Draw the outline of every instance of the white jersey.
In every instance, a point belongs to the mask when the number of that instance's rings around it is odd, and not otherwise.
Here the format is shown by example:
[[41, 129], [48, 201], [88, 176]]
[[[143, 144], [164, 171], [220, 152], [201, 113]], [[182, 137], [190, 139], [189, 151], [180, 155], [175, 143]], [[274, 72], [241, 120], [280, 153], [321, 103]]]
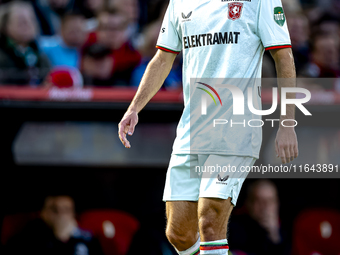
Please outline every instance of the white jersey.
[[[263, 52], [266, 50], [291, 47], [290, 39], [281, 0], [170, 0], [163, 22], [156, 48], [173, 53], [183, 52], [183, 88], [185, 108], [177, 129], [177, 135], [173, 148], [173, 154], [217, 154], [250, 156], [258, 158], [262, 139], [262, 129], [248, 126], [249, 120], [260, 119], [261, 117], [250, 112], [247, 106], [247, 88], [253, 87], [253, 104], [256, 109], [261, 109], [261, 100], [258, 91], [259, 83], [254, 80], [261, 77]], [[240, 80], [233, 80], [234, 85], [242, 90], [245, 100], [244, 115], [233, 115], [233, 100], [230, 90], [226, 88], [221, 88], [215, 85], [230, 82], [230, 78]], [[201, 115], [201, 105], [202, 93], [212, 94], [207, 101], [207, 115]], [[220, 125], [213, 127], [213, 119], [221, 119], [229, 121], [227, 125]], [[246, 123], [230, 126], [232, 121], [236, 123]], [[214, 78], [222, 78], [218, 82]]]

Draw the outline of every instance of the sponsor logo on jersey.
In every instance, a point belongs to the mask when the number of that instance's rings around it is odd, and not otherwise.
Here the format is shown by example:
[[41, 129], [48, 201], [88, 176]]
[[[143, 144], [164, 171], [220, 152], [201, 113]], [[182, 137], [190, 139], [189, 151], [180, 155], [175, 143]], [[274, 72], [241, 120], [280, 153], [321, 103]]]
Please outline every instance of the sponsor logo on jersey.
[[183, 23], [185, 21], [191, 21], [191, 19], [189, 19], [192, 14], [192, 11], [190, 12], [186, 15], [182, 12], [182, 16], [183, 20], [182, 19]]
[[216, 182], [216, 184], [222, 184], [227, 185], [227, 183], [223, 183], [229, 179], [229, 175], [226, 175], [226, 176], [222, 178], [219, 173], [217, 177], [217, 178], [219, 182]]
[[165, 28], [163, 27], [161, 30], [162, 34], [163, 33], [165, 32]]
[[285, 17], [284, 11], [282, 7], [275, 7], [274, 10], [274, 19], [276, 23], [280, 26], [283, 26], [285, 22], [286, 18]]
[[239, 19], [241, 16], [243, 7], [243, 3], [240, 3], [236, 2], [234, 3], [229, 3], [228, 6], [228, 18], [234, 21], [235, 20]]
[[238, 44], [239, 40], [240, 32], [217, 32], [215, 33], [200, 34], [198, 35], [184, 36], [183, 39], [184, 50], [185, 49], [197, 47], [201, 47], [210, 45], [225, 44]]

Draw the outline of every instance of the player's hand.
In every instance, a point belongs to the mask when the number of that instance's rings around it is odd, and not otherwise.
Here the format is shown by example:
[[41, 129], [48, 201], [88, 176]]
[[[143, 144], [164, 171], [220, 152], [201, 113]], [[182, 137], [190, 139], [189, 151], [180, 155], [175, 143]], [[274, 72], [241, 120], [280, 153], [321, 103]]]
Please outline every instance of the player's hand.
[[121, 141], [126, 148], [130, 148], [131, 146], [129, 141], [127, 140], [126, 135], [127, 134], [131, 136], [133, 135], [136, 124], [137, 126], [138, 120], [138, 115], [136, 111], [128, 110], [124, 115], [118, 126], [119, 130], [118, 131], [119, 137]]
[[294, 158], [298, 158], [298, 146], [297, 137], [295, 131], [293, 127], [280, 127], [277, 133], [277, 134], [275, 142], [275, 149], [277, 157], [280, 157], [283, 164], [289, 163], [290, 162], [294, 160]]

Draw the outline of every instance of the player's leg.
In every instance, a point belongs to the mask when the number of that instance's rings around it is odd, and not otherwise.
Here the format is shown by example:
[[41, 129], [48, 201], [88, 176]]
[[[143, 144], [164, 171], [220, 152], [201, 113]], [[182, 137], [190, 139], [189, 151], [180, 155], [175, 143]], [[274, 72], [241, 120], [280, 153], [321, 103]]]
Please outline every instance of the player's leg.
[[167, 218], [166, 235], [169, 241], [176, 249], [181, 254], [198, 254], [199, 252], [200, 243], [198, 231], [197, 203], [198, 202], [184, 201], [167, 201], [166, 204], [166, 214]]
[[[240, 171], [242, 166], [251, 166], [255, 163], [255, 159], [251, 157], [214, 155], [209, 155], [208, 157], [204, 156], [200, 157], [204, 160], [198, 160], [200, 164], [207, 167], [211, 166], [215, 166], [215, 170], [211, 172], [207, 172], [203, 173], [201, 181], [198, 208], [198, 214], [199, 228], [201, 240], [201, 254], [219, 254], [227, 255], [229, 248], [227, 238], [227, 225], [229, 217], [238, 197], [243, 183], [248, 173]], [[221, 168], [217, 170], [217, 166], [221, 166]]]
[[231, 198], [226, 199], [212, 198], [200, 198], [198, 205], [198, 212], [200, 233], [202, 237], [201, 241], [205, 242], [217, 240], [221, 239], [225, 239], [227, 232], [227, 225], [233, 206], [231, 202]]
[[226, 199], [214, 198], [199, 198], [198, 209], [199, 227], [201, 239], [200, 247], [201, 251], [201, 254], [227, 254], [229, 248], [227, 240], [227, 226], [228, 222], [233, 206], [231, 202], [231, 198]]
[[198, 232], [197, 201], [198, 201], [200, 180], [198, 177], [194, 178], [196, 176], [190, 176], [190, 164], [197, 164], [197, 155], [186, 155], [172, 155], [170, 161], [165, 184], [163, 199], [166, 203], [166, 210], [167, 220], [166, 235], [169, 241], [181, 255], [186, 255], [199, 254], [199, 250], [200, 242]]

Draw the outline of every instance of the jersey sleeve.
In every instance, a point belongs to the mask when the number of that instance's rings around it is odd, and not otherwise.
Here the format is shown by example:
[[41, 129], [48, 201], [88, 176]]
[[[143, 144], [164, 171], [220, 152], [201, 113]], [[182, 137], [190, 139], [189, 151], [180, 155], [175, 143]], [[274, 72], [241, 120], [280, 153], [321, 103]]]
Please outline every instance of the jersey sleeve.
[[164, 16], [164, 17], [160, 33], [158, 39], [157, 43], [156, 48], [169, 52], [176, 54], [179, 54], [182, 48], [182, 43], [179, 35], [174, 24], [175, 24], [175, 20], [174, 19], [172, 2], [171, 0]]
[[267, 50], [283, 48], [291, 48], [291, 43], [286, 19], [281, 0], [260, 0], [258, 26], [258, 33], [265, 48]]

